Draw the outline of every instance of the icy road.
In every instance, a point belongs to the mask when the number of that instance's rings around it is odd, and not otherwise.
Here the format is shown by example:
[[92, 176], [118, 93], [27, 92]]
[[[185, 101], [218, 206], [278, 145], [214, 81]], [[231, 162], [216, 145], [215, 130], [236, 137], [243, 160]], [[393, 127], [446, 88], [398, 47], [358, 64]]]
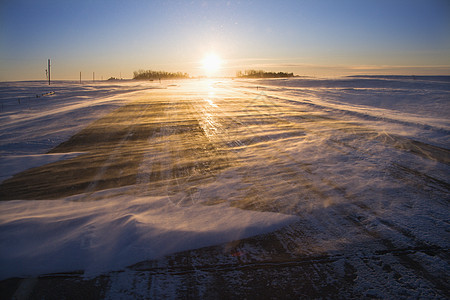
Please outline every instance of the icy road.
[[[0, 131], [0, 147], [3, 181], [0, 186], [0, 258], [3, 266], [1, 287], [5, 294], [27, 293], [32, 298], [59, 298], [69, 292], [105, 298], [307, 298], [449, 298], [450, 192], [450, 82], [448, 78], [394, 78], [301, 79], [248, 81], [230, 80], [189, 80], [166, 83], [100, 83], [82, 88], [72, 83], [61, 83], [53, 88], [56, 93], [35, 99], [23, 97], [20, 105], [16, 94], [30, 92], [25, 83], [2, 85], [3, 101]], [[44, 92], [52, 88], [34, 83], [34, 89]]]

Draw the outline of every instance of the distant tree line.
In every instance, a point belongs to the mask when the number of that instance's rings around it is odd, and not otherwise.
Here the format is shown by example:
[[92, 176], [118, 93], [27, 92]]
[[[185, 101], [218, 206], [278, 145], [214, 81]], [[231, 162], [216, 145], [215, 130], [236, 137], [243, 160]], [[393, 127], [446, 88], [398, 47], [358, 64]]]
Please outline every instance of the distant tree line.
[[133, 79], [144, 80], [148, 80], [169, 79], [177, 79], [190, 78], [189, 74], [180, 72], [173, 73], [173, 72], [160, 71], [144, 70], [140, 70], [138, 71], [134, 71], [133, 74]]
[[276, 78], [293, 77], [294, 75], [293, 73], [279, 72], [266, 72], [262, 70], [245, 70], [244, 72], [240, 71], [236, 72], [236, 76], [240, 78]]

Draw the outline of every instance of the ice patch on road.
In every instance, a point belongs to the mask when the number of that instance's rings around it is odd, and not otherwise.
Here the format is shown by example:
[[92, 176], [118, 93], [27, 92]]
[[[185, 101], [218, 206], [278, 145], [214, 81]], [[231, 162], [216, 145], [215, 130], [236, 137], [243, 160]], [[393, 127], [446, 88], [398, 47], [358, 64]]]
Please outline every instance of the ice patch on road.
[[231, 207], [226, 203], [210, 206], [195, 204], [187, 207], [175, 206], [165, 197], [144, 197], [136, 198], [128, 194], [107, 199], [89, 202], [72, 201], [68, 199], [43, 201], [11, 201], [0, 203], [1, 214], [0, 221], [0, 279], [18, 276], [35, 276], [39, 274], [85, 270], [85, 276], [94, 276], [107, 271], [118, 270], [141, 261], [158, 258], [171, 253], [223, 243], [273, 231], [298, 219], [297, 217], [275, 213], [249, 211]]

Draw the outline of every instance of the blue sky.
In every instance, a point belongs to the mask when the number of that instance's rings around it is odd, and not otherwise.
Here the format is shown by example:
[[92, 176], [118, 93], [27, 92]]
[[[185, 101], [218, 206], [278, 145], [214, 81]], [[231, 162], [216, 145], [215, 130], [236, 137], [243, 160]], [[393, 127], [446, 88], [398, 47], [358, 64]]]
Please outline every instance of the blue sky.
[[85, 79], [90, 79], [94, 71], [98, 79], [112, 76], [130, 78], [134, 70], [147, 69], [186, 72], [192, 75], [203, 75], [201, 60], [209, 53], [215, 53], [224, 60], [221, 75], [233, 75], [238, 70], [253, 68], [275, 71], [289, 71], [301, 75], [329, 76], [355, 74], [450, 74], [450, 0], [375, 0], [219, 1], [93, 1], [0, 0], [0, 80], [32, 80], [45, 79], [45, 70], [48, 57], [52, 60], [52, 74], [55, 79], [78, 79], [80, 71]]

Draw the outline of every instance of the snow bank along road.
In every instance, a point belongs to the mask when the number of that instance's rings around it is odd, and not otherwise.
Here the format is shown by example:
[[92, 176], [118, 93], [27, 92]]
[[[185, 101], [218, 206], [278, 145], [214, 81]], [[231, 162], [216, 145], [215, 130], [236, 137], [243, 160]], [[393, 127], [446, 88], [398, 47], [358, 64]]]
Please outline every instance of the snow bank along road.
[[[51, 201], [80, 203], [92, 209], [77, 215], [82, 223], [61, 239], [78, 241], [93, 255], [108, 230], [101, 231], [99, 218], [82, 219], [110, 200], [122, 214], [114, 220], [123, 229], [132, 224], [149, 222], [148, 212], [156, 205], [168, 205], [172, 223], [193, 223], [190, 229], [194, 241], [162, 252], [153, 244], [153, 253], [143, 257], [130, 250], [131, 239], [142, 240], [138, 253], [152, 240], [136, 230], [131, 236], [117, 235], [113, 245], [120, 246], [110, 257], [116, 260], [122, 250], [132, 258], [112, 267], [115, 271], [96, 277], [96, 271], [111, 271], [103, 264], [87, 279], [79, 276], [76, 262], [64, 271], [64, 264], [55, 266], [60, 275], [40, 276], [26, 289], [31, 297], [58, 297], [70, 290], [109, 298], [132, 297], [181, 298], [354, 297], [449, 298], [449, 192], [450, 156], [449, 145], [449, 82], [429, 79], [393, 78], [359, 78], [337, 80], [303, 79], [251, 81], [180, 81], [161, 89], [134, 89], [121, 95], [125, 101], [49, 151], [47, 155], [62, 155], [63, 159], [27, 169], [3, 181], [0, 186], [0, 200], [21, 200], [3, 202], [0, 230], [19, 232], [19, 224], [28, 227], [27, 218], [45, 218], [59, 213], [48, 211]], [[207, 239], [239, 219], [228, 217], [216, 223], [232, 208], [272, 220], [262, 230], [259, 217], [238, 229], [247, 233], [208, 243], [195, 234], [212, 224]], [[8, 279], [1, 282], [5, 293], [20, 293], [31, 280]], [[1, 240], [1, 252], [8, 257], [7, 243], [18, 243], [12, 234]], [[88, 244], [79, 231], [95, 231], [97, 244]], [[169, 229], [163, 229], [154, 236], [163, 245], [179, 242], [163, 238]], [[150, 208], [142, 212], [142, 201], [150, 201]], [[48, 293], [47, 286], [56, 282], [59, 287]], [[138, 204], [120, 204], [134, 199], [141, 199]], [[12, 143], [3, 142], [3, 149], [11, 147]], [[79, 245], [68, 248], [81, 256], [76, 250]], [[65, 220], [72, 218], [65, 211]]]

